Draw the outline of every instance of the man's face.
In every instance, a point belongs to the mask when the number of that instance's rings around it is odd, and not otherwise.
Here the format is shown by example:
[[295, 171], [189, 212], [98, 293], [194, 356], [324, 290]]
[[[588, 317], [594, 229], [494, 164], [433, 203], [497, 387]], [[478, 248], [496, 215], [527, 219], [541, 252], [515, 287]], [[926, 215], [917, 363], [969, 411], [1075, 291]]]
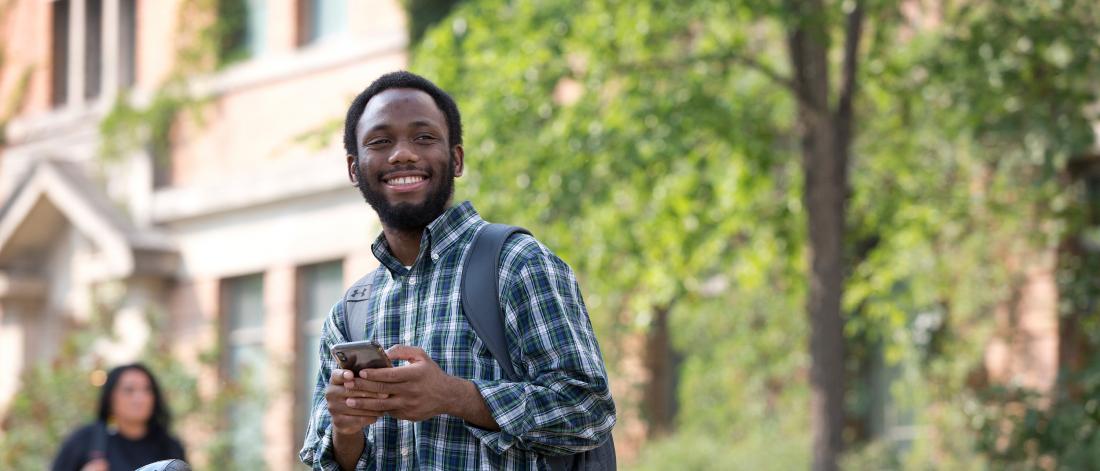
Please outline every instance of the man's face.
[[376, 211], [385, 226], [404, 231], [421, 230], [448, 208], [453, 191], [453, 179], [462, 174], [463, 150], [460, 145], [449, 145], [445, 116], [428, 94], [417, 89], [397, 88], [384, 91], [371, 98], [357, 124], [356, 131], [358, 158], [348, 156], [349, 177]]

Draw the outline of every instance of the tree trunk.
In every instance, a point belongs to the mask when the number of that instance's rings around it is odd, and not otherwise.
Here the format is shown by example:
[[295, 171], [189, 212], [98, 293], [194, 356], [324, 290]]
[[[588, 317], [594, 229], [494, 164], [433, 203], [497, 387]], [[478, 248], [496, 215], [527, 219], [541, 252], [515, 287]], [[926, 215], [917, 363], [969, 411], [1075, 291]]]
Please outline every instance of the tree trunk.
[[814, 470], [835, 470], [837, 459], [842, 449], [841, 435], [844, 415], [844, 383], [843, 322], [840, 311], [843, 287], [842, 242], [845, 220], [844, 213], [845, 187], [841, 159], [837, 154], [831, 127], [824, 123], [805, 131], [806, 139], [803, 150], [803, 166], [806, 189], [804, 199], [809, 221], [809, 233], [812, 262], [807, 306], [810, 318], [811, 330], [810, 338], [812, 402], [811, 409], [814, 438]]
[[825, 28], [825, 11], [821, 0], [791, 0], [790, 5], [801, 20], [792, 24], [788, 39], [793, 75], [792, 84], [799, 104], [798, 113], [802, 145], [802, 165], [805, 185], [803, 197], [807, 213], [811, 255], [811, 266], [807, 309], [810, 318], [811, 388], [811, 422], [813, 434], [813, 454], [812, 469], [819, 471], [836, 471], [843, 446], [842, 435], [844, 423], [844, 340], [841, 310], [844, 276], [843, 246], [847, 192], [847, 165], [852, 125], [852, 99], [855, 89], [856, 61], [862, 22], [862, 5], [858, 2], [847, 18], [843, 78], [835, 113], [830, 108], [828, 49], [828, 35]]
[[644, 390], [643, 406], [649, 427], [647, 436], [654, 438], [667, 434], [673, 430], [676, 407], [676, 395], [678, 359], [672, 348], [669, 327], [669, 307], [656, 307], [644, 349], [645, 366], [650, 376]]

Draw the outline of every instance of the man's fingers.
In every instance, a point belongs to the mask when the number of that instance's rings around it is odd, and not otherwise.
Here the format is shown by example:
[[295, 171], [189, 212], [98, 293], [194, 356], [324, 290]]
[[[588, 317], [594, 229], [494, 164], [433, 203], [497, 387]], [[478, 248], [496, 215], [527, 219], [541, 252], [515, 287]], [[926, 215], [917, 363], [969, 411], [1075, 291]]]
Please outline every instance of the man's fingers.
[[390, 396], [390, 394], [384, 393], [380, 393], [372, 392], [369, 390], [355, 390], [347, 392], [346, 397], [363, 398], [386, 398]]
[[376, 399], [370, 398], [349, 398], [345, 400], [346, 406], [352, 410], [360, 410], [369, 411], [380, 414], [394, 410], [399, 409], [397, 398]]
[[391, 395], [388, 393], [373, 392], [380, 388], [369, 385], [367, 380], [354, 380], [363, 383], [358, 385], [352, 382], [339, 385], [330, 385], [326, 390], [326, 396], [332, 400], [341, 400], [348, 397], [385, 398]]
[[[408, 391], [403, 382], [388, 382], [374, 381], [358, 378], [355, 379], [354, 390], [357, 392], [367, 392], [377, 396], [388, 396], [392, 394], [398, 394]], [[361, 397], [367, 396], [357, 395]]]
[[409, 381], [417, 377], [421, 374], [421, 369], [414, 364], [397, 367], [362, 369], [359, 375], [362, 379], [369, 381], [385, 383], [397, 383]]
[[416, 347], [401, 345], [395, 345], [386, 350], [387, 356], [392, 360], [404, 360], [412, 362], [431, 360], [430, 358], [423, 349]]
[[347, 381], [352, 380], [355, 376], [351, 371], [342, 369], [334, 369], [330, 378], [330, 384], [337, 385], [343, 385]]
[[[380, 417], [387, 411], [368, 408], [366, 404], [361, 404], [353, 401], [377, 401], [381, 399], [373, 399], [361, 398], [355, 399], [349, 398], [339, 402], [329, 404], [329, 413], [334, 417], [342, 415], [344, 416], [367, 417]], [[350, 406], [349, 403], [355, 404], [355, 407]]]

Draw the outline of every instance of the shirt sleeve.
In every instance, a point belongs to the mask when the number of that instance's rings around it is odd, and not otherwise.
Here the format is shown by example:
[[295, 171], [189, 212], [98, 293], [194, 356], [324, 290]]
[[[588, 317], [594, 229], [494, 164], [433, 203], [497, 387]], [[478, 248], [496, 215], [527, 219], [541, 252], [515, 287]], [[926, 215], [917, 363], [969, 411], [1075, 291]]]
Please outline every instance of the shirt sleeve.
[[488, 447], [500, 454], [513, 447], [549, 455], [574, 454], [595, 448], [607, 439], [615, 423], [615, 408], [598, 344], [575, 277], [570, 267], [531, 238], [525, 237], [502, 255], [501, 295], [511, 356], [518, 375], [526, 380], [519, 382], [504, 380], [473, 380], [501, 431], [488, 431], [467, 423], [467, 429]]
[[[345, 342], [343, 305], [338, 301], [332, 308], [322, 328], [319, 351], [320, 365], [313, 395], [311, 412], [302, 449], [299, 453], [300, 460], [314, 471], [341, 471], [336, 458], [333, 440], [332, 420], [326, 404], [325, 393], [329, 378], [337, 365], [329, 353], [331, 345]], [[356, 465], [355, 470], [362, 471], [370, 469], [372, 461], [371, 447], [364, 428], [364, 449]]]

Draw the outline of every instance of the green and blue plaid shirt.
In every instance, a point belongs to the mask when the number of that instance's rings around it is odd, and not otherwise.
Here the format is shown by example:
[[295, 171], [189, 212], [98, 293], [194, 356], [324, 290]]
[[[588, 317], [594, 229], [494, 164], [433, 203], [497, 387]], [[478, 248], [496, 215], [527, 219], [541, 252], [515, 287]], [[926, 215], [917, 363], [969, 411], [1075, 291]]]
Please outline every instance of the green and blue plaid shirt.
[[[446, 414], [416, 423], [385, 416], [364, 430], [366, 447], [355, 469], [359, 470], [424, 470], [487, 469], [532, 470], [546, 468], [540, 454], [572, 454], [594, 448], [608, 437], [615, 422], [615, 411], [601, 355], [576, 279], [570, 267], [530, 235], [513, 235], [505, 245], [499, 269], [500, 303], [505, 313], [505, 331], [514, 368], [524, 382], [508, 382], [491, 354], [466, 321], [461, 308], [460, 294], [462, 263], [479, 228], [486, 224], [468, 201], [449, 209], [425, 229], [416, 261], [408, 270], [393, 256], [383, 235], [371, 247], [385, 273], [378, 276], [368, 303], [370, 313], [364, 326], [365, 337], [387, 348], [398, 343], [422, 348], [446, 373], [473, 381], [501, 429], [493, 433]], [[324, 395], [332, 370], [337, 367], [329, 352], [331, 345], [346, 341], [342, 301], [332, 307], [321, 333], [320, 366], [313, 401], [313, 408], [300, 459], [315, 470], [336, 470], [331, 421]]]

